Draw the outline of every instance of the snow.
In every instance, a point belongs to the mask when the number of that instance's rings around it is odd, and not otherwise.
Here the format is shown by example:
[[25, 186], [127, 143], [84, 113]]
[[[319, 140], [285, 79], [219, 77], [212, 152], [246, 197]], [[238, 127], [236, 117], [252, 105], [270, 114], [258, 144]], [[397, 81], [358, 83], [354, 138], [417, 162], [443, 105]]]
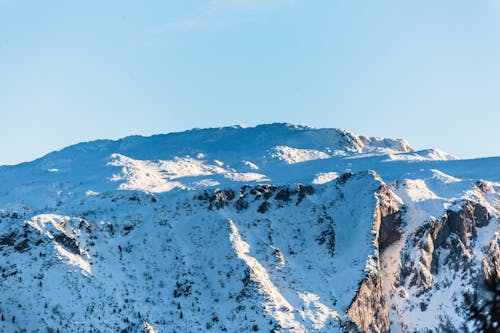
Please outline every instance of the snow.
[[[451, 176], [437, 169], [430, 169], [426, 179], [398, 181], [392, 188], [403, 200], [407, 208], [406, 214], [408, 223], [405, 227], [403, 239], [395, 243], [383, 253], [382, 258], [386, 294], [390, 295], [390, 316], [392, 323], [391, 331], [400, 332], [412, 331], [423, 332], [430, 327], [438, 327], [450, 322], [459, 325], [463, 322], [463, 294], [472, 290], [478, 278], [472, 272], [481, 270], [482, 262], [491, 244], [496, 242], [494, 236], [499, 227], [498, 213], [492, 205], [499, 197], [485, 195], [470, 181]], [[429, 234], [425, 235], [416, 245], [412, 239], [416, 237], [421, 227], [438, 219], [448, 211], [460, 212], [467, 200], [478, 203], [487, 209], [492, 216], [487, 226], [477, 228], [477, 235], [470, 240], [472, 247], [468, 248], [460, 242], [460, 249], [463, 259], [471, 269], [455, 271], [451, 267], [444, 264], [451, 251], [443, 249], [435, 249]], [[416, 262], [416, 268], [429, 284], [424, 284], [426, 291], [425, 296], [417, 297], [419, 290], [399, 283], [396, 278], [400, 267], [404, 266]], [[440, 265], [437, 273], [427, 268], [434, 260], [439, 260]], [[430, 191], [429, 186], [441, 194], [438, 198]], [[489, 183], [489, 192], [494, 193], [494, 183]]]
[[[50, 154], [35, 161], [16, 166], [0, 167], [0, 181], [3, 190], [0, 194], [0, 207], [20, 208], [24, 205], [37, 208], [54, 207], [57, 202], [55, 193], [61, 193], [59, 197], [77, 196], [89, 190], [99, 193], [117, 189], [146, 191], [152, 193], [159, 193], [189, 189], [194, 190], [219, 186], [224, 187], [238, 186], [239, 182], [309, 183], [321, 174], [336, 172], [374, 170], [388, 183], [403, 179], [428, 179], [427, 186], [438, 196], [447, 196], [439, 192], [439, 182], [429, 182], [435, 169], [451, 177], [465, 181], [456, 183], [457, 195], [473, 179], [483, 179], [487, 181], [499, 181], [500, 158], [465, 160], [432, 160], [425, 158], [411, 161], [403, 160], [388, 160], [389, 155], [425, 155], [432, 151], [412, 153], [407, 141], [365, 137], [344, 130], [312, 128], [287, 124], [272, 124], [248, 128], [236, 127], [197, 130], [146, 137], [134, 136], [115, 141], [103, 140], [78, 144]], [[231, 173], [248, 175], [233, 177], [223, 175]], [[50, 173], [49, 169], [65, 170]], [[321, 176], [316, 181], [323, 181]]]
[[250, 277], [256, 281], [269, 300], [264, 306], [265, 311], [269, 312], [280, 324], [284, 329], [291, 329], [292, 332], [300, 332], [298, 331], [304, 328], [294, 319], [293, 312], [293, 308], [283, 296], [272, 282], [265, 268], [254, 258], [248, 255], [250, 248], [249, 244], [243, 241], [234, 223], [231, 220], [229, 221], [231, 230], [230, 239], [236, 254], [242, 260], [248, 265], [250, 273]]
[[413, 202], [418, 202], [433, 199], [439, 199], [431, 190], [429, 190], [424, 180], [415, 180], [405, 179], [402, 184], [406, 189], [406, 196]]
[[225, 178], [237, 182], [243, 182], [262, 181], [267, 179], [265, 175], [253, 172], [233, 172], [232, 169], [225, 169], [222, 162], [215, 160], [216, 165], [207, 164], [202, 161], [188, 157], [177, 157], [172, 160], [160, 160], [156, 161], [142, 160], [136, 160], [120, 154], [111, 155], [112, 160], [109, 165], [118, 167], [122, 167], [121, 174], [114, 174], [109, 180], [117, 182], [123, 181], [120, 185], [120, 189], [129, 190], [139, 190], [154, 193], [167, 192], [177, 188], [184, 189], [216, 186], [221, 183], [215, 180], [207, 179], [197, 180], [193, 182], [192, 179], [199, 179], [200, 176], [208, 176], [221, 175]]
[[256, 164], [252, 163], [253, 162], [243, 160], [242, 162], [251, 169], [254, 170], [258, 170], [259, 168]]
[[303, 320], [309, 320], [312, 324], [312, 329], [318, 330], [324, 327], [327, 321], [332, 318], [338, 320], [340, 317], [337, 312], [329, 308], [320, 302], [320, 297], [312, 293], [299, 293], [298, 294], [300, 298], [304, 303], [304, 310], [299, 310], [298, 312]]
[[239, 182], [243, 182], [262, 181], [267, 180], [265, 175], [257, 173], [252, 172], [242, 173], [235, 173], [229, 172], [224, 174], [224, 177], [233, 181]]
[[[481, 255], [478, 260], [482, 260], [484, 256], [482, 256], [483, 249], [488, 247], [500, 238], [500, 226], [493, 223], [489, 223], [486, 227], [478, 228], [477, 233], [477, 241], [475, 245], [475, 253]], [[496, 236], [492, 241], [492, 235]]]
[[99, 193], [91, 190], [87, 190], [85, 193], [85, 195], [90, 196], [95, 195], [99, 195]]
[[445, 173], [435, 169], [431, 169], [430, 171], [433, 172], [433, 176], [432, 178], [436, 179], [446, 184], [453, 183], [461, 182], [462, 180], [458, 178], [445, 174]]
[[339, 176], [340, 175], [336, 172], [322, 172], [317, 174], [316, 173], [315, 177], [312, 182], [314, 184], [324, 184], [332, 181], [338, 178]]
[[46, 233], [50, 237], [52, 237], [50, 231], [55, 229], [55, 230], [65, 234], [66, 231], [64, 227], [69, 219], [70, 218], [66, 216], [62, 216], [55, 214], [42, 214], [36, 216], [31, 219], [28, 223], [41, 233]]
[[79, 256], [71, 253], [58, 244], [56, 244], [55, 247], [56, 252], [62, 257], [67, 260], [68, 263], [70, 264], [78, 267], [88, 275], [92, 275], [92, 274], [89, 262], [88, 262], [84, 260]]
[[[422, 228], [437, 221], [449, 210], [459, 211], [464, 202], [471, 201], [486, 208], [491, 217], [489, 225], [477, 229], [477, 233], [463, 253], [470, 260], [471, 270], [480, 271], [482, 261], [499, 237], [500, 183], [500, 157], [464, 160], [438, 150], [413, 151], [405, 140], [366, 137], [343, 130], [321, 129], [285, 124], [273, 124], [247, 128], [235, 127], [196, 130], [149, 137], [134, 136], [115, 141], [104, 140], [79, 144], [17, 166], [0, 166], [0, 244], [2, 274], [0, 308], [17, 318], [18, 326], [0, 321], [0, 331], [44, 331], [57, 327], [66, 332], [86, 331], [90, 322], [96, 331], [111, 332], [132, 329], [150, 332], [215, 331], [251, 331], [254, 325], [263, 331], [293, 331], [342, 332], [339, 323], [347, 320], [346, 313], [361, 283], [368, 273], [380, 272], [393, 332], [424, 331], [426, 327], [437, 328], [447, 319], [460, 324], [461, 293], [471, 287], [475, 275], [462, 275], [440, 261], [440, 273], [431, 272], [426, 266], [434, 257], [420, 246], [431, 247], [427, 234], [419, 236]], [[374, 218], [379, 203], [374, 194], [383, 184], [387, 184], [396, 201], [404, 206], [402, 237], [380, 253], [375, 239]], [[407, 282], [399, 284], [401, 269], [407, 266], [423, 274], [432, 283], [424, 296]], [[15, 231], [15, 247], [3, 237]], [[299, 200], [301, 190], [310, 185], [311, 189]], [[427, 303], [427, 311], [420, 310], [420, 302]], [[440, 259], [450, 254], [439, 249]], [[272, 194], [266, 184], [277, 187]], [[227, 199], [226, 193], [233, 193], [234, 199]], [[479, 189], [479, 179], [487, 186]], [[237, 206], [239, 198], [247, 205]], [[24, 239], [30, 247], [22, 248]]]
[[210, 179], [202, 179], [202, 180], [194, 182], [195, 187], [201, 187], [199, 188], [206, 187], [215, 187], [221, 184], [220, 183], [220, 182]]
[[[107, 321], [98, 323], [100, 331], [123, 330], [122, 317], [113, 312], [120, 308], [125, 316], [142, 323], [144, 319], [158, 331], [182, 330], [186, 325], [204, 329], [208, 321], [218, 332], [225, 325], [237, 331], [249, 331], [255, 323], [262, 330], [267, 329], [270, 318], [286, 330], [339, 332], [338, 321], [351, 301], [360, 280], [365, 274], [358, 264], [374, 253], [372, 228], [373, 206], [376, 202], [371, 193], [381, 183], [370, 173], [361, 173], [350, 178], [345, 185], [329, 183], [317, 188], [297, 206], [298, 194], [288, 203], [270, 197], [270, 211], [260, 220], [257, 210], [265, 198], [256, 199], [248, 190], [243, 197], [250, 206], [241, 213], [231, 206], [220, 210], [207, 210], [208, 203], [194, 201], [191, 191], [156, 193], [154, 197], [146, 192], [116, 190], [65, 202], [57, 209], [69, 214], [38, 214], [29, 221], [54, 246], [46, 248], [46, 258], [31, 265], [35, 272], [43, 272], [43, 285], [51, 284], [49, 278], [56, 276], [73, 284], [68, 293], [86, 291], [79, 304], [93, 305], [99, 316], [106, 316]], [[42, 297], [24, 301], [29, 308], [43, 309], [48, 298], [53, 304], [62, 304], [59, 317], [65, 322], [75, 313], [73, 321], [84, 323], [87, 315], [66, 301], [56, 297], [60, 291], [56, 289], [35, 289]], [[329, 225], [328, 215], [338, 225], [336, 255], [329, 254], [327, 245], [316, 240]], [[80, 257], [55, 240], [53, 229], [77, 240], [81, 249], [88, 249]], [[190, 294], [168, 301], [176, 284], [192, 281]], [[246, 275], [259, 287], [257, 295], [252, 290], [245, 292], [241, 282]], [[4, 289], [9, 297], [15, 299], [15, 280], [8, 280]], [[237, 312], [239, 305], [260, 309], [267, 315], [252, 315], [253, 311]], [[79, 226], [82, 215], [87, 217], [89, 228]], [[135, 299], [134, 307], [129, 309], [124, 299]], [[20, 321], [31, 314], [21, 311], [17, 315]], [[234, 295], [247, 294], [251, 295], [236, 302]], [[23, 280], [33, 280], [27, 269], [23, 274]], [[218, 323], [212, 323], [213, 312], [221, 319]], [[179, 320], [178, 302], [182, 308], [183, 320]], [[58, 320], [49, 321], [48, 326], [57, 325]], [[360, 208], [355, 198], [366, 203]], [[237, 313], [242, 313], [238, 320], [231, 319]], [[229, 225], [228, 234], [224, 232], [225, 224]], [[28, 267], [27, 263], [19, 261], [19, 265]], [[32, 258], [39, 258], [37, 249]], [[343, 188], [341, 198], [338, 189]]]
[[408, 153], [388, 154], [387, 161], [438, 161], [455, 160], [459, 160], [457, 156], [447, 153], [437, 149], [429, 149], [431, 150], [426, 150]]
[[284, 146], [277, 146], [271, 149], [270, 156], [278, 159], [288, 164], [292, 164], [321, 159], [327, 159], [332, 157], [324, 152], [312, 149], [301, 149]]
[[145, 321], [144, 322], [144, 328], [146, 329], [147, 333], [157, 333], [157, 332], [149, 322]]

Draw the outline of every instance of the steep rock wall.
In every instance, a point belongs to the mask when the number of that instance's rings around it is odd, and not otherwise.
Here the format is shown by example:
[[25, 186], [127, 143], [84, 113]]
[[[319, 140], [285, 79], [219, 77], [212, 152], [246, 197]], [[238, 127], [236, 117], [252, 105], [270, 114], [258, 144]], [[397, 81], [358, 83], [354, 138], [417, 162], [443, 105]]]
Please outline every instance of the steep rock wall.
[[367, 275], [361, 283], [355, 297], [347, 311], [347, 315], [358, 328], [364, 332], [374, 332], [379, 333], [388, 332], [390, 328], [389, 316], [387, 304], [387, 297], [384, 293], [382, 282], [382, 277], [379, 270], [380, 265], [378, 251], [382, 251], [395, 241], [401, 239], [401, 232], [400, 228], [403, 222], [401, 215], [402, 205], [401, 201], [396, 198], [384, 183], [375, 194], [377, 199], [377, 203], [374, 215], [373, 230], [375, 234], [374, 239], [377, 252], [374, 257], [376, 265]]

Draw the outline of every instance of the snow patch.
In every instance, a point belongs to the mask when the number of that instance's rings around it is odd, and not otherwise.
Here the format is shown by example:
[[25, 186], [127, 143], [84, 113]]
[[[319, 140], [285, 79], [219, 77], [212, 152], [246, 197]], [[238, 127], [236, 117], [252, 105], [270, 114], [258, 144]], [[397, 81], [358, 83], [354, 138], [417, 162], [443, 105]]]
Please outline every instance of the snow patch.
[[251, 279], [258, 283], [260, 289], [270, 300], [264, 306], [264, 310], [274, 317], [274, 319], [278, 321], [283, 328], [288, 328], [293, 332], [297, 329], [305, 329], [294, 319], [293, 312], [294, 308], [292, 306], [283, 296], [272, 282], [265, 268], [253, 257], [248, 255], [251, 246], [242, 239], [237, 227], [232, 220], [229, 220], [230, 232], [230, 240], [233, 248], [238, 258], [244, 261], [249, 268]]
[[31, 226], [37, 230], [42, 234], [46, 233], [45, 234], [51, 238], [53, 237], [47, 227], [48, 225], [52, 227], [56, 230], [62, 233], [66, 232], [65, 228], [66, 224], [69, 219], [69, 217], [59, 215], [55, 214], [42, 214], [34, 217], [30, 220], [28, 222]]
[[148, 333], [157, 333], [157, 332], [153, 327], [148, 321], [144, 321], [143, 326], [144, 324], [144, 328], [147, 332]]
[[429, 189], [428, 188], [424, 180], [420, 179], [414, 180], [407, 179], [403, 181], [403, 185], [406, 190], [406, 194], [412, 202], [418, 202], [427, 200], [432, 199], [438, 199], [438, 196]]
[[314, 184], [324, 184], [332, 181], [338, 178], [339, 176], [340, 175], [336, 172], [324, 172], [316, 174], [314, 180], [311, 182]]
[[92, 275], [90, 264], [81, 257], [70, 252], [66, 250], [61, 246], [57, 243], [54, 247], [60, 257], [65, 258], [69, 264], [79, 267], [80, 269], [88, 275]]
[[448, 175], [436, 169], [431, 169], [431, 170], [433, 174], [432, 178], [435, 179], [436, 179], [446, 184], [461, 182], [462, 180], [458, 178]]
[[197, 186], [195, 187], [212, 187], [220, 185], [220, 182], [210, 179], [203, 179], [201, 180], [196, 182], [193, 184]]
[[319, 301], [320, 297], [319, 296], [309, 292], [304, 293], [298, 292], [298, 296], [304, 303], [303, 310], [298, 310], [299, 315], [302, 317], [302, 320], [309, 320], [312, 324], [313, 329], [320, 329], [324, 327], [328, 319], [333, 318], [338, 321], [340, 317], [337, 312], [331, 309], [323, 304]]
[[221, 182], [210, 178], [196, 179], [205, 176], [221, 175], [225, 178], [237, 182], [243, 182], [262, 181], [267, 180], [264, 174], [252, 172], [240, 173], [233, 169], [225, 169], [222, 162], [215, 160], [216, 165], [207, 164], [203, 161], [187, 157], [176, 157], [172, 160], [161, 160], [157, 161], [141, 160], [136, 160], [120, 154], [112, 154], [112, 160], [108, 165], [122, 167], [122, 171], [121, 175], [113, 175], [110, 181], [124, 181], [120, 184], [119, 189], [128, 190], [140, 190], [153, 193], [166, 192], [170, 191], [176, 188], [185, 189], [216, 186]]
[[457, 156], [444, 152], [438, 149], [428, 149], [430, 150], [425, 150], [414, 152], [407, 153], [389, 154], [387, 159], [384, 161], [441, 161], [454, 160], [458, 160]]
[[259, 181], [263, 181], [268, 180], [265, 175], [257, 173], [252, 172], [244, 173], [237, 173], [229, 172], [224, 174], [224, 177], [233, 181], [242, 182]]
[[87, 190], [85, 193], [86, 196], [90, 196], [99, 195], [99, 193], [91, 190]]
[[248, 166], [248, 167], [253, 170], [257, 170], [260, 168], [257, 165], [249, 161], [244, 160], [242, 161], [244, 165]]
[[321, 159], [326, 159], [331, 158], [331, 156], [321, 151], [313, 149], [301, 149], [284, 146], [277, 146], [272, 148], [270, 153], [271, 157], [276, 158], [288, 164], [292, 164]]

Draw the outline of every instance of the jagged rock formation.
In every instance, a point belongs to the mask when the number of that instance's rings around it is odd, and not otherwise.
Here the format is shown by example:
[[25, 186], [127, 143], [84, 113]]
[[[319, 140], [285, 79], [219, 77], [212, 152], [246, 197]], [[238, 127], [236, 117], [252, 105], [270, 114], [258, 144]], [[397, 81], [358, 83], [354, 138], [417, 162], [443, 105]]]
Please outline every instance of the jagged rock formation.
[[249, 128], [239, 127], [193, 131], [145, 138], [132, 137], [117, 141], [100, 141], [77, 145], [18, 166], [0, 167], [0, 332], [119, 332], [395, 332], [464, 331], [464, 294], [479, 292], [478, 279], [500, 272], [500, 241], [499, 219], [500, 191], [499, 158], [466, 161], [435, 150], [415, 152], [405, 141], [364, 137], [341, 130], [317, 130], [300, 126], [277, 124]]
[[[406, 229], [406, 236], [400, 245], [402, 249], [400, 255], [401, 269], [390, 272], [395, 275], [395, 287], [390, 294], [393, 299], [393, 314], [399, 322], [399, 329], [423, 331], [430, 326], [425, 320], [408, 321], [407, 318], [437, 318], [439, 322], [439, 330], [452, 332], [465, 330], [463, 318], [464, 314], [464, 294], [477, 291], [480, 281], [494, 272], [491, 268], [491, 256], [498, 256], [498, 197], [492, 201], [487, 200], [493, 198], [492, 193], [497, 196], [498, 186], [493, 184], [488, 193], [479, 191], [473, 184], [462, 199], [453, 200], [451, 206], [443, 210], [440, 217], [429, 216], [413, 227]], [[413, 205], [414, 213], [419, 210]], [[410, 297], [409, 291], [413, 293], [415, 297]]]
[[348, 317], [356, 324], [356, 327], [364, 332], [388, 332], [390, 328], [387, 303], [382, 287], [382, 282], [381, 277], [378, 271], [372, 271], [366, 276], [361, 284], [354, 300], [351, 304], [347, 312]]
[[[348, 316], [356, 325], [361, 330], [367, 332], [388, 332], [390, 329], [390, 325], [387, 300], [383, 289], [379, 258], [378, 253], [375, 259], [375, 266], [362, 281], [354, 299], [347, 312]], [[375, 193], [377, 200], [374, 216], [373, 230], [375, 234], [374, 242], [378, 251], [382, 251], [396, 241], [400, 239], [401, 235], [402, 218], [401, 217], [402, 202], [392, 194], [389, 188], [383, 183]]]

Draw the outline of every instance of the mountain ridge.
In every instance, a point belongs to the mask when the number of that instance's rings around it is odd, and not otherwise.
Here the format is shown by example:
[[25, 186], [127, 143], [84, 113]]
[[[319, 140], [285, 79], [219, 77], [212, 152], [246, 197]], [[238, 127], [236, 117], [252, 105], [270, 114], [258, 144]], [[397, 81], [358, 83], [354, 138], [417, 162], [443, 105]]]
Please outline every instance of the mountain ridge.
[[[94, 145], [101, 146], [98, 144], [115, 145], [114, 149], [119, 149], [119, 145], [126, 142], [136, 140], [141, 141], [151, 139], [178, 139], [175, 137], [184, 136], [196, 137], [198, 135], [212, 135], [218, 132], [237, 130], [253, 130], [257, 131], [261, 130], [270, 131], [292, 129], [296, 131], [322, 131], [324, 130], [347, 134], [358, 137], [361, 137], [369, 139], [384, 139], [380, 137], [367, 137], [339, 128], [316, 128], [309, 126], [290, 123], [271, 123], [269, 124], [262, 124], [255, 126], [250, 126], [236, 125], [220, 127], [202, 128], [195, 128], [187, 130], [147, 135], [142, 135], [136, 134], [117, 139], [101, 139], [85, 141], [70, 145], [61, 149], [48, 153], [34, 160], [11, 165], [2, 165], [1, 167], [6, 167], [35, 162], [48, 156], [64, 152], [68, 150], [80, 148], [90, 148]], [[403, 144], [409, 145], [404, 139], [390, 139], [396, 141], [403, 141]]]
[[500, 258], [500, 157], [464, 160], [437, 150], [414, 151], [404, 140], [369, 138], [341, 130], [318, 129], [284, 123], [250, 128], [234, 127], [191, 131], [148, 137], [134, 136], [115, 141], [102, 140], [71, 146], [28, 163], [0, 168], [0, 246], [1, 258], [0, 311], [8, 320], [0, 322], [0, 330], [7, 332], [33, 331], [96, 332], [227, 332], [252, 331], [298, 332], [398, 332], [459, 331], [465, 328], [463, 294], [483, 292], [477, 282], [483, 276], [500, 273], [492, 258]]

